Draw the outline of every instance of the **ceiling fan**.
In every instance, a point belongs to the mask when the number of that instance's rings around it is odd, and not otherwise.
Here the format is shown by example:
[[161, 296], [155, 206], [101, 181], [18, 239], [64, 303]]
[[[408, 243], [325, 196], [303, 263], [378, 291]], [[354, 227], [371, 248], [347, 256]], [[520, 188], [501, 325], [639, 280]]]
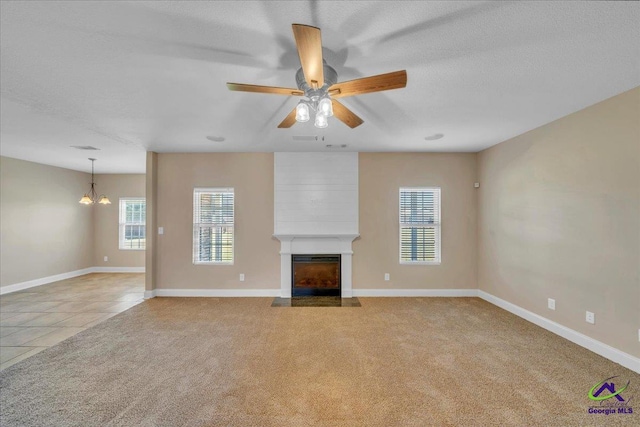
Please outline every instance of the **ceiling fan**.
[[305, 122], [309, 120], [311, 111], [315, 111], [315, 126], [319, 128], [328, 127], [327, 118], [334, 115], [352, 129], [363, 123], [362, 119], [356, 115], [335, 98], [339, 98], [405, 87], [407, 79], [406, 70], [399, 71], [337, 83], [337, 72], [323, 60], [322, 52], [321, 33], [320, 28], [299, 24], [292, 24], [293, 32], [301, 64], [301, 68], [296, 73], [297, 89], [236, 83], [226, 83], [229, 90], [305, 97], [287, 116], [278, 126], [278, 128], [290, 128], [296, 121]]

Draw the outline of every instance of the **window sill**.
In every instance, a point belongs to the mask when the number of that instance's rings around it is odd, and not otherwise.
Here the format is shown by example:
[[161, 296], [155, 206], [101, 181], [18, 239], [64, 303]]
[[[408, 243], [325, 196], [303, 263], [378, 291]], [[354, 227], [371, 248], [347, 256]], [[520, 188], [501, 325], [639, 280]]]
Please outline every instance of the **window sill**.
[[126, 251], [144, 251], [147, 249], [131, 248], [119, 248], [119, 250]]
[[440, 265], [441, 263], [441, 261], [400, 261], [400, 264], [403, 265]]
[[212, 266], [219, 265], [225, 266], [223, 265], [230, 266], [234, 265], [234, 262], [206, 262], [202, 261], [204, 262], [193, 262], [193, 265], [208, 265]]

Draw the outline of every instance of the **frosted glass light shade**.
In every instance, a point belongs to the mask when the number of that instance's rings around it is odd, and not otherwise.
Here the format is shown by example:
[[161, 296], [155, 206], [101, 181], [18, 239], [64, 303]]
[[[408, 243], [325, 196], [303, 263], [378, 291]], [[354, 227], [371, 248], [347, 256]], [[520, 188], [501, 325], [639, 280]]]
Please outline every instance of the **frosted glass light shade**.
[[310, 116], [309, 111], [309, 107], [306, 103], [300, 102], [296, 107], [296, 121], [299, 122], [305, 122], [309, 120]]
[[90, 197], [86, 194], [80, 199], [79, 203], [84, 204], [92, 204], [93, 202]]
[[327, 117], [333, 116], [333, 111], [332, 104], [331, 100], [327, 97], [322, 99], [321, 99], [318, 105], [318, 111], [322, 113]]
[[316, 114], [315, 121], [315, 127], [320, 128], [325, 128], [329, 125], [328, 124], [327, 118], [323, 113], [319, 112]]
[[101, 195], [98, 202], [100, 204], [104, 204], [104, 205], [108, 204], [112, 204], [106, 195]]

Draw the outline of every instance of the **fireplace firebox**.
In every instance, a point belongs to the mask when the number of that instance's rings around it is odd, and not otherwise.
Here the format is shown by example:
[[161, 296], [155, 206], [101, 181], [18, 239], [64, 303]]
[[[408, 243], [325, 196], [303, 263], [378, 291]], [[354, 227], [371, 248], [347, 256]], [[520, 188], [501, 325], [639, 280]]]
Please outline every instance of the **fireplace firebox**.
[[294, 254], [292, 257], [292, 296], [341, 296], [341, 255], [298, 255]]

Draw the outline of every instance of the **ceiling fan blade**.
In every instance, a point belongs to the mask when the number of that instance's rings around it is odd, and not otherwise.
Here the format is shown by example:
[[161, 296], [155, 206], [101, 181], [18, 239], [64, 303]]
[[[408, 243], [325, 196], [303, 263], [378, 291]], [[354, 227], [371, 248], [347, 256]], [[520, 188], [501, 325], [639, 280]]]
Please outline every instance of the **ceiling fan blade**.
[[294, 124], [296, 123], [296, 108], [294, 108], [287, 116], [278, 126], [278, 128], [289, 128]]
[[229, 83], [228, 81], [227, 85], [228, 89], [232, 91], [239, 91], [259, 93], [263, 93], [283, 95], [290, 96], [300, 96], [304, 95], [304, 92], [298, 89], [267, 86], [254, 85], [237, 83]]
[[406, 70], [398, 71], [374, 76], [357, 79], [345, 82], [337, 83], [328, 88], [329, 92], [332, 98], [338, 98], [356, 95], [406, 87], [407, 77]]
[[321, 36], [321, 32], [319, 28], [300, 24], [292, 24], [293, 31], [301, 64], [305, 78], [310, 87], [314, 88], [319, 88], [324, 85], [323, 62]]
[[344, 123], [351, 128], [355, 128], [363, 123], [363, 120], [338, 101], [332, 98], [333, 115]]

